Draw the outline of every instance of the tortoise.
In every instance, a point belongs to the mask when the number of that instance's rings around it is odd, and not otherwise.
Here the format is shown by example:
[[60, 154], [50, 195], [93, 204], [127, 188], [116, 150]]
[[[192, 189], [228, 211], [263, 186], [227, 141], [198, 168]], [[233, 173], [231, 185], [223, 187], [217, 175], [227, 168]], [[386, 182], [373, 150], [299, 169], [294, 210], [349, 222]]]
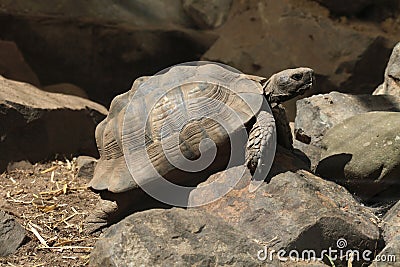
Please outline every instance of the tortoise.
[[[114, 98], [111, 104], [108, 116], [97, 126], [95, 135], [100, 157], [89, 185], [92, 190], [100, 193], [101, 198], [99, 206], [87, 219], [87, 231], [93, 232], [118, 221], [128, 214], [151, 207], [166, 207], [171, 206], [149, 196], [142, 190], [147, 181], [152, 181], [154, 174], [153, 170], [168, 181], [185, 186], [195, 186], [210, 175], [226, 168], [233, 153], [243, 155], [235, 164], [244, 164], [253, 174], [268, 172], [275, 150], [275, 125], [274, 118], [268, 104], [278, 105], [282, 102], [301, 94], [313, 85], [313, 70], [305, 67], [284, 70], [273, 75], [268, 79], [256, 76], [244, 74], [228, 66], [217, 63], [205, 62], [200, 64], [178, 65], [151, 77], [141, 77], [135, 80], [129, 91]], [[196, 161], [213, 146], [202, 145], [203, 140], [212, 140], [216, 149], [213, 162], [204, 169], [194, 172], [183, 170], [176, 166], [183, 160]], [[242, 143], [232, 141], [243, 128], [248, 135]], [[173, 165], [167, 154], [171, 152], [174, 159], [175, 153], [186, 158], [180, 158]], [[148, 156], [147, 161], [142, 160], [142, 152]], [[224, 117], [223, 124], [217, 121]]]

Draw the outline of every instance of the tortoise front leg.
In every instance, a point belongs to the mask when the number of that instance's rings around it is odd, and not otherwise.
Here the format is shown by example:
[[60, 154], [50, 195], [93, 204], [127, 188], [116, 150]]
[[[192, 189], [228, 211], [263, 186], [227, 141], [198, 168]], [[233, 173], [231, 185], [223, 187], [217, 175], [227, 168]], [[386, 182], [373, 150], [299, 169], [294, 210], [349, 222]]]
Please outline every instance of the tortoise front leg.
[[253, 181], [261, 183], [267, 176], [273, 161], [275, 155], [276, 143], [276, 139], [275, 124], [273, 115], [263, 110], [256, 116], [256, 122], [250, 132], [249, 137], [246, 148], [246, 159], [245, 164], [250, 170], [253, 176]]

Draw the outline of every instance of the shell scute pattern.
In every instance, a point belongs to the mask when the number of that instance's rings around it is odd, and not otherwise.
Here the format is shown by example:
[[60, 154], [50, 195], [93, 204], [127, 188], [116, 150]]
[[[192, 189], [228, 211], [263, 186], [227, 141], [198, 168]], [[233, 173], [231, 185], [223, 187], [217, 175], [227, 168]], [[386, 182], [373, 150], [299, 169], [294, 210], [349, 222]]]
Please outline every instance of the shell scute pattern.
[[[204, 138], [209, 138], [218, 146], [227, 142], [228, 136], [256, 115], [261, 108], [263, 100], [262, 89], [259, 83], [251, 80], [245, 75], [231, 71], [214, 64], [208, 64], [200, 66], [176, 66], [161, 74], [156, 75], [151, 78], [147, 77], [138, 78], [134, 83], [130, 91], [115, 98], [111, 106], [109, 115], [106, 120], [101, 123], [96, 131], [101, 157], [95, 171], [96, 175], [90, 184], [94, 189], [121, 192], [134, 188], [136, 184], [129, 172], [125, 160], [125, 153], [129, 153], [137, 165], [143, 167], [139, 174], [146, 179], [148, 168], [146, 160], [141, 158], [138, 151], [145, 151], [152, 165], [161, 176], [166, 175], [175, 168], [166, 157], [165, 152], [169, 153], [173, 157], [180, 152], [189, 160], [196, 160], [200, 155], [199, 144]], [[222, 127], [218, 120], [222, 120], [227, 128]], [[124, 142], [124, 150], [121, 143]]]

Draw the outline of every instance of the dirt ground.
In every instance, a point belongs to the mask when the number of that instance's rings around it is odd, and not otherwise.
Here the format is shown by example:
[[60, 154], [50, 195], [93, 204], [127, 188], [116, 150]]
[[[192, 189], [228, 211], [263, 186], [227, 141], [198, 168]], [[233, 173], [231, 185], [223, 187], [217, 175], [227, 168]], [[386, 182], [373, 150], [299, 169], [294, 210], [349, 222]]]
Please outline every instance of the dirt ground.
[[56, 161], [44, 164], [37, 164], [26, 170], [16, 170], [0, 174], [0, 209], [16, 217], [17, 221], [26, 229], [28, 238], [15, 254], [4, 258], [0, 258], [0, 266], [83, 266], [87, 265], [90, 253], [99, 234], [87, 235], [83, 232], [83, 223], [89, 211], [95, 207], [98, 197], [85, 186], [89, 180], [82, 178], [76, 178], [76, 172], [75, 161]]

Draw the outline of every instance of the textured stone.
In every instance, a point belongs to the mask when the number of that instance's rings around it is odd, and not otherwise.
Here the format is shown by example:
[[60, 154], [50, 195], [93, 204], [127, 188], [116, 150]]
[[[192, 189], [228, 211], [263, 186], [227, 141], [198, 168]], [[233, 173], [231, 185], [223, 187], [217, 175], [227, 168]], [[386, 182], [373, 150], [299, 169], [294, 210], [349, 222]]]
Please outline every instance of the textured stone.
[[297, 113], [295, 121], [295, 133], [296, 139], [304, 143], [309, 143], [320, 147], [320, 143], [326, 131], [334, 126], [355, 115], [372, 111], [400, 111], [400, 99], [392, 96], [380, 95], [381, 96], [361, 95], [353, 95], [336, 92], [332, 92], [328, 94], [317, 95], [297, 101]]
[[25, 239], [26, 235], [24, 228], [11, 216], [0, 210], [0, 257], [4, 257], [9, 255], [15, 252], [20, 246]]
[[[195, 205], [205, 198], [216, 196], [228, 186], [234, 189], [223, 197], [212, 203], [197, 208], [221, 219], [248, 236], [257, 240], [268, 243], [271, 249], [284, 249], [288, 251], [293, 248], [300, 252], [309, 249], [313, 249], [318, 253], [329, 247], [335, 247], [337, 239], [344, 238], [348, 241], [346, 249], [370, 250], [374, 251], [382, 247], [380, 240], [379, 229], [373, 212], [368, 208], [364, 207], [355, 201], [351, 194], [342, 187], [336, 184], [322, 179], [304, 171], [282, 173], [272, 178], [270, 182], [262, 184], [255, 192], [250, 193], [248, 187], [250, 175], [247, 171], [237, 185], [232, 185], [231, 180], [241, 171], [233, 168], [212, 176], [204, 183], [199, 185], [196, 190], [192, 191], [190, 198], [190, 204]], [[205, 186], [213, 182], [212, 186]], [[356, 265], [360, 266], [361, 262]]]
[[322, 153], [316, 172], [326, 178], [336, 181], [366, 201], [372, 201], [373, 196], [378, 200], [391, 200], [392, 198], [399, 199], [400, 177], [400, 136], [399, 132], [400, 120], [400, 112], [369, 112], [354, 116], [346, 120], [332, 128], [326, 133], [322, 141], [324, 150]]
[[0, 170], [4, 170], [9, 162], [24, 160], [32, 162], [53, 158], [56, 154], [68, 156], [72, 154], [84, 154], [98, 156], [94, 135], [95, 127], [105, 116], [107, 111], [104, 107], [89, 100], [73, 96], [45, 92], [29, 84], [9, 80], [0, 76], [0, 152]]
[[261, 246], [255, 242], [248, 239], [238, 231], [211, 216], [199, 211], [173, 208], [169, 210], [152, 210], [133, 214], [117, 224], [110, 227], [102, 238], [96, 244], [90, 258], [90, 266], [210, 266], [233, 265], [240, 266], [257, 266], [261, 262], [256, 259], [257, 252]]
[[56, 5], [50, 0], [42, 0], [28, 3], [24, 0], [2, 0], [0, 6], [0, 39], [13, 40], [18, 46], [33, 68], [43, 84], [48, 85], [68, 82], [84, 88], [90, 99], [108, 106], [113, 97], [129, 88], [135, 78], [157, 72], [166, 67], [182, 62], [197, 60], [208, 48], [217, 36], [210, 32], [199, 32], [189, 16], [183, 11], [182, 0], [90, 0], [86, 1], [74, 0], [59, 0]]
[[316, 3], [293, 0], [272, 1], [265, 0], [261, 1], [235, 1], [229, 18], [219, 31], [220, 37], [202, 57], [207, 60], [220, 61], [231, 65], [244, 72], [266, 77], [280, 70], [295, 66], [308, 66], [316, 70], [317, 86], [313, 92], [327, 92], [335, 90], [352, 93], [371, 93], [376, 86], [381, 82], [383, 73], [393, 45], [398, 41], [396, 35], [388, 35], [384, 33], [377, 27], [371, 27], [371, 23], [365, 24], [360, 23], [359, 27], [352, 27], [343, 23], [338, 23], [330, 19], [328, 11]]

